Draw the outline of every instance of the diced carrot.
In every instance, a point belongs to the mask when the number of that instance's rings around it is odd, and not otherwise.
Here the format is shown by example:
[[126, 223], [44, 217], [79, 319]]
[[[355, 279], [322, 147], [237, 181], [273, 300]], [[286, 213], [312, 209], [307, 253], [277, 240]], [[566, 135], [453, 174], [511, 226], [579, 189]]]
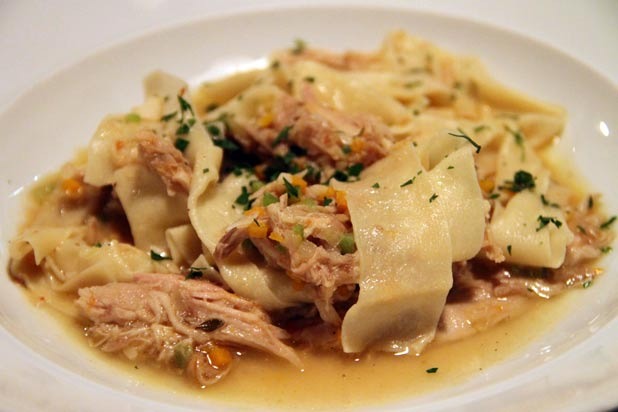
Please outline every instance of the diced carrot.
[[284, 238], [283, 237], [279, 232], [274, 231], [270, 233], [269, 238], [270, 239], [280, 243], [283, 242]]
[[257, 222], [253, 222], [249, 225], [248, 230], [248, 235], [253, 238], [266, 238], [266, 237], [268, 233], [268, 227], [266, 223], [265, 222], [258, 224], [255, 223]]
[[327, 187], [325, 191], [316, 196], [318, 202], [322, 203], [326, 197], [327, 198], [333, 199], [335, 196], [335, 189], [329, 186], [330, 187]]
[[301, 191], [301, 193], [305, 193], [307, 187], [307, 183], [302, 177], [295, 175], [293, 176], [292, 177], [292, 182], [291, 180], [292, 185], [299, 187]]
[[359, 138], [354, 138], [351, 143], [350, 147], [353, 153], [358, 153], [362, 151], [365, 145], [365, 143], [363, 139]]
[[495, 184], [494, 183], [491, 179], [483, 179], [479, 181], [479, 184], [482, 190], [487, 193], [491, 192], [494, 188]]
[[218, 369], [223, 369], [227, 367], [231, 363], [233, 359], [232, 354], [230, 350], [217, 344], [213, 344], [212, 346], [208, 348], [207, 353], [208, 358], [211, 365]]
[[264, 114], [258, 121], [258, 125], [261, 127], [266, 127], [270, 126], [273, 122], [274, 118], [271, 112], [268, 113]]
[[346, 200], [345, 192], [341, 191], [336, 191], [335, 194], [335, 198], [337, 206], [337, 210], [340, 212], [345, 212], [347, 209], [347, 198]]
[[67, 178], [62, 183], [62, 187], [66, 196], [73, 199], [80, 197], [83, 191], [82, 183], [77, 180], [73, 178]]
[[244, 212], [244, 215], [256, 215], [257, 217], [261, 217], [266, 215], [266, 211], [264, 207], [260, 206], [255, 206], [250, 209]]

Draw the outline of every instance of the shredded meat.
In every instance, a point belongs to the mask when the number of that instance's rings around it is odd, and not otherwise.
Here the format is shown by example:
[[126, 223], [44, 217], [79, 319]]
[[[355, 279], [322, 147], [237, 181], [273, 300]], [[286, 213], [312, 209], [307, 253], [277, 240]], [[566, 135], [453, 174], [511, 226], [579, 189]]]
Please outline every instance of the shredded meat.
[[[388, 127], [378, 118], [369, 114], [347, 114], [320, 105], [308, 85], [303, 91], [303, 99], [299, 101], [286, 94], [276, 102], [273, 109], [274, 119], [268, 126], [256, 124], [248, 126], [246, 136], [240, 135], [234, 136], [248, 152], [256, 151], [266, 156], [281, 155], [286, 153], [291, 144], [306, 150], [308, 158], [312, 159], [320, 166], [341, 169], [358, 162], [368, 166], [386, 155], [394, 139]], [[277, 138], [284, 128], [289, 128], [287, 138], [276, 144]]]
[[166, 186], [168, 195], [173, 196], [177, 193], [188, 194], [190, 186], [192, 171], [190, 165], [184, 158], [179, 150], [169, 141], [156, 136], [154, 133], [147, 131], [140, 131], [137, 137], [138, 141], [138, 148], [140, 157], [149, 168], [160, 176]]
[[157, 360], [170, 359], [169, 350], [182, 341], [191, 347], [191, 362], [207, 365], [199, 356], [207, 345], [218, 344], [255, 348], [283, 358], [298, 366], [300, 361], [295, 352], [280, 340], [288, 337], [284, 331], [272, 325], [267, 314], [254, 303], [226, 291], [206, 281], [194, 280], [185, 280], [182, 276], [157, 274], [143, 274], [135, 276], [134, 283], [116, 283], [80, 289], [77, 303], [86, 317], [95, 324], [87, 329], [95, 345], [106, 351], [134, 352], [133, 357], [142, 356]]
[[[358, 284], [358, 253], [343, 254], [337, 247], [342, 236], [351, 231], [349, 217], [346, 213], [339, 213], [334, 205], [325, 206], [309, 205], [300, 202], [289, 205], [285, 189], [279, 180], [268, 185], [259, 191], [258, 195], [274, 192], [279, 195], [279, 202], [271, 204], [248, 215], [227, 229], [217, 245], [214, 255], [216, 259], [221, 259], [228, 255], [248, 238], [265, 259], [268, 264], [285, 270], [288, 276], [295, 280], [315, 286], [319, 296], [315, 303], [323, 319], [331, 323], [340, 324], [340, 317], [332, 306], [334, 293], [340, 286]], [[261, 228], [268, 228], [271, 236], [267, 236], [265, 231], [261, 237], [251, 236], [250, 229], [253, 224]], [[315, 185], [306, 189], [308, 194], [316, 195], [321, 191], [328, 190], [327, 186]]]

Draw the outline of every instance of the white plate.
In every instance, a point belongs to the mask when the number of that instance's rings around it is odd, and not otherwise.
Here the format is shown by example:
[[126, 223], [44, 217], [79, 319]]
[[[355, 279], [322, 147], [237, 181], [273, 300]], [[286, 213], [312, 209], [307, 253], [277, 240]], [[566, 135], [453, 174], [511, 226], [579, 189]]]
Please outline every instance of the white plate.
[[[309, 8], [227, 15], [156, 32], [97, 53], [36, 86], [0, 115], [0, 168], [3, 177], [0, 183], [1, 242], [0, 259], [5, 268], [7, 259], [6, 244], [13, 233], [20, 214], [17, 193], [36, 176], [51, 171], [68, 159], [76, 147], [86, 144], [101, 117], [110, 112], [124, 112], [141, 99], [141, 77], [158, 67], [194, 82], [207, 76], [220, 75], [257, 62], [273, 49], [285, 47], [299, 37], [315, 45], [336, 49], [375, 49], [387, 31], [400, 27], [456, 52], [480, 55], [496, 78], [529, 94], [564, 105], [571, 114], [564, 141], [571, 146], [578, 167], [598, 191], [604, 192], [609, 211], [618, 211], [618, 194], [612, 192], [618, 172], [614, 156], [618, 151], [618, 92], [612, 84], [581, 64], [547, 47], [503, 30], [457, 19], [403, 10], [370, 8]], [[463, 384], [418, 398], [384, 406], [383, 409], [453, 409], [595, 409], [618, 405], [618, 293], [618, 262], [613, 254], [604, 262], [608, 272], [578, 299], [578, 308], [536, 342], [521, 342], [527, 348], [515, 357], [476, 376]], [[118, 410], [147, 411], [169, 410], [171, 406], [225, 411], [226, 407], [203, 400], [180, 398], [143, 386], [129, 378], [96, 368], [96, 363], [64, 337], [60, 328], [28, 305], [18, 287], [5, 276], [0, 276], [3, 293], [0, 303], [0, 404], [9, 410]]]

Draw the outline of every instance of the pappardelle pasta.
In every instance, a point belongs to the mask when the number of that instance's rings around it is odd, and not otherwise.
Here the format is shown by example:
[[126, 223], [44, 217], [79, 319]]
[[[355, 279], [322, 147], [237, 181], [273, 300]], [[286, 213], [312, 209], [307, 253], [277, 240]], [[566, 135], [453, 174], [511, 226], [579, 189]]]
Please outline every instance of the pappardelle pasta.
[[223, 379], [246, 350], [261, 351], [303, 367], [297, 351], [334, 351], [345, 355], [378, 351], [418, 354], [433, 342], [461, 340], [522, 312], [530, 299], [547, 299], [573, 288], [588, 288], [599, 273], [597, 259], [611, 250], [613, 217], [604, 215], [598, 194], [589, 194], [561, 179], [545, 158], [563, 131], [566, 119], [564, 109], [515, 92], [492, 79], [477, 59], [453, 55], [421, 39], [397, 31], [387, 37], [379, 51], [334, 53], [311, 48], [299, 40], [293, 48], [273, 53], [266, 68], [240, 73], [190, 90], [185, 81], [158, 71], [145, 77], [145, 101], [127, 114], [107, 116], [99, 125], [86, 150], [33, 188], [29, 219], [10, 245], [10, 274], [33, 294], [83, 324], [90, 344], [133, 361], [150, 362], [180, 372], [204, 387]]

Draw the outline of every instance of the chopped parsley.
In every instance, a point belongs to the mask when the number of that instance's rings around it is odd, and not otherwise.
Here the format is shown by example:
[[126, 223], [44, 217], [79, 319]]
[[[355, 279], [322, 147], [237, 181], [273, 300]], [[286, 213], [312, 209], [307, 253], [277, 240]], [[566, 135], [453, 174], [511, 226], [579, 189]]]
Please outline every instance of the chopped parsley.
[[212, 318], [207, 320], [203, 322], [198, 326], [197, 325], [196, 329], [206, 332], [212, 332], [220, 328], [224, 325], [224, 321], [216, 318]]
[[479, 133], [489, 128], [489, 126], [485, 125], [481, 125], [477, 126], [473, 129], [474, 133]]
[[185, 135], [189, 133], [190, 129], [190, 127], [188, 123], [183, 123], [177, 128], [176, 133], [178, 135]]
[[269, 192], [265, 192], [267, 193], [264, 193], [262, 201], [263, 206], [267, 206], [271, 204], [277, 203], [279, 201], [278, 197]]
[[101, 248], [102, 247], [102, 243], [100, 242], [98, 242], [94, 244], [93, 247]]
[[582, 285], [584, 289], [590, 288], [589, 287], [592, 285], [593, 281], [591, 280], [587, 280], [587, 281], [582, 284], [584, 285]]
[[556, 203], [548, 201], [542, 193], [540, 196], [543, 205], [548, 206], [555, 208], [560, 208], [560, 206]]
[[351, 153], [351, 149], [350, 145], [343, 145], [341, 149], [344, 154], [348, 154]]
[[215, 136], [220, 136], [221, 134], [221, 132], [218, 126], [214, 125], [215, 124], [207, 123], [209, 124], [205, 124], [206, 129], [210, 135]]
[[450, 133], [447, 133], [452, 136], [462, 138], [466, 140], [475, 147], [476, 151], [476, 153], [479, 153], [481, 149], [481, 146], [473, 140], [467, 135], [465, 133], [461, 128], [456, 129], [459, 133], [460, 134], [448, 132]]
[[617, 218], [617, 216], [613, 216], [610, 218], [605, 222], [600, 225], [600, 229], [606, 230], [610, 228]]
[[509, 255], [512, 255], [512, 245], [508, 244], [510, 245], [507, 245], [507, 251]]
[[589, 196], [588, 199], [588, 209], [592, 209], [594, 206], [594, 201], [593, 196]]
[[178, 112], [176, 111], [173, 112], [168, 114], [161, 117], [161, 121], [162, 121], [166, 122], [175, 118], [176, 117]]
[[535, 187], [534, 176], [528, 172], [523, 170], [520, 170], [515, 173], [512, 181], [509, 180], [505, 181], [505, 185], [498, 188], [501, 189], [505, 189], [514, 192], [520, 192], [527, 189], [532, 189]]
[[334, 201], [332, 200], [334, 199], [330, 198], [325, 197], [323, 201], [323, 206], [327, 206], [331, 204]]
[[283, 178], [284, 184], [286, 188], [287, 194], [291, 197], [299, 198], [299, 192], [298, 187], [293, 185], [285, 178]]
[[380, 188], [380, 184], [377, 182], [373, 184], [372, 187], [373, 188], [378, 189], [376, 188]]
[[348, 176], [346, 173], [339, 170], [336, 170], [331, 178], [333, 178], [336, 180], [344, 182], [348, 181]]
[[219, 105], [218, 104], [213, 102], [214, 103], [210, 103], [207, 107], [206, 105], [206, 112], [210, 112], [213, 111], [219, 107]]
[[400, 187], [404, 187], [410, 185], [414, 183], [416, 176], [415, 176], [411, 179], [409, 179], [400, 185]]
[[210, 169], [208, 168], [204, 168], [202, 171], [204, 174], [209, 172]]
[[610, 246], [603, 246], [605, 247], [601, 247], [600, 250], [603, 254], [606, 254], [612, 251], [612, 247]]
[[241, 205], [245, 206], [248, 210], [249, 207], [247, 207], [250, 203], [250, 194], [245, 186], [244, 185], [241, 189], [241, 194], [235, 199], [235, 203]]
[[182, 152], [184, 152], [190, 142], [188, 140], [181, 138], [177, 138], [174, 144], [175, 147]]
[[447, 167], [447, 171], [448, 170], [454, 169], [454, 166], [450, 165]]
[[434, 192], [430, 198], [429, 197], [429, 202], [431, 203], [436, 199], [438, 198], [438, 195], [435, 193]]
[[178, 95], [178, 101], [180, 106], [181, 112], [189, 111], [194, 117], [194, 113], [192, 108], [190, 104], [180, 95]]
[[287, 140], [289, 136], [289, 131], [291, 130], [292, 126], [293, 125], [288, 125], [283, 128], [276, 137], [272, 144], [272, 148], [283, 142]]
[[364, 167], [362, 163], [357, 163], [348, 167], [347, 172], [349, 176], [358, 177], [362, 171]]
[[537, 233], [539, 231], [551, 223], [554, 224], [556, 228], [560, 228], [562, 226], [562, 222], [554, 217], [550, 217], [539, 215], [537, 219], [539, 223], [539, 225], [536, 229]]
[[150, 250], [150, 256], [152, 260], [157, 261], [167, 260], [171, 260], [171, 257], [167, 256], [164, 254], [160, 254], [152, 250]]
[[500, 194], [496, 192], [497, 193], [493, 193], [488, 196], [490, 200], [491, 199], [496, 199], [500, 197]]
[[219, 138], [221, 139], [215, 138], [213, 136], [212, 140], [214, 145], [219, 147], [225, 150], [234, 151], [235, 151], [239, 150], [239, 146], [234, 142], [228, 139], [224, 138]]
[[309, 83], [314, 83], [315, 81], [315, 77], [311, 76], [305, 76], [303, 80]]
[[189, 271], [185, 277], [185, 279], [197, 279], [202, 277], [203, 276], [203, 272], [202, 271], [206, 268], [191, 267], [190, 266]]
[[437, 372], [438, 371], [438, 367], [433, 367], [428, 369], [427, 368], [426, 373], [431, 374], [433, 374]]

